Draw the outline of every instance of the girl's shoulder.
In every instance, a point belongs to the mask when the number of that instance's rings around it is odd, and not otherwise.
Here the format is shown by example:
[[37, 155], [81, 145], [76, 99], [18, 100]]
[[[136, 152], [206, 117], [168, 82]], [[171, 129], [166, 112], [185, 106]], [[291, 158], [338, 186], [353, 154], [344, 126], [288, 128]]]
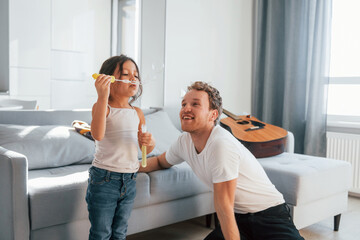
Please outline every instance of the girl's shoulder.
[[133, 108], [137, 113], [141, 123], [144, 123], [145, 122], [145, 118], [143, 113], [141, 109], [139, 107], [135, 107], [135, 105]]
[[[94, 117], [95, 111], [95, 110], [98, 106], [99, 105], [96, 101], [93, 105], [92, 110], [92, 117]], [[106, 117], [109, 115], [110, 111], [110, 107], [107, 103], [106, 108]]]
[[138, 107], [133, 106], [133, 108], [138, 114], [142, 114], [143, 116], [143, 114], [142, 110]]

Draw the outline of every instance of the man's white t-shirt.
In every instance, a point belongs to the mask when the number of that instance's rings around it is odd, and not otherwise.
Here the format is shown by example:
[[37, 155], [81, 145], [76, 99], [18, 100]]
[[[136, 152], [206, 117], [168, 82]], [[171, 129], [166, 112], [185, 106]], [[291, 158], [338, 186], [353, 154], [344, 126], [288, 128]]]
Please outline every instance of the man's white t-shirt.
[[169, 164], [174, 165], [186, 161], [201, 180], [213, 190], [213, 184], [228, 181], [237, 178], [237, 183], [235, 197], [234, 211], [237, 213], [253, 213], [284, 203], [283, 195], [276, 189], [267, 176], [264, 170], [255, 157], [234, 137], [226, 130], [219, 126], [215, 126], [212, 131], [202, 152], [198, 154], [189, 133], [183, 133], [166, 153], [166, 159]]

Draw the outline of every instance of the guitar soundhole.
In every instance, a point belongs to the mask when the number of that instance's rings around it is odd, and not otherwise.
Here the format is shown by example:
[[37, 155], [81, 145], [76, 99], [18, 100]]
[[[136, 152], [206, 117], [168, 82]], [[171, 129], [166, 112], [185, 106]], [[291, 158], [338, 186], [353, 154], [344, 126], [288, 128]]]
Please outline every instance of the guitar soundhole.
[[249, 121], [242, 120], [244, 121], [238, 121], [237, 124], [242, 124], [240, 125], [249, 124]]

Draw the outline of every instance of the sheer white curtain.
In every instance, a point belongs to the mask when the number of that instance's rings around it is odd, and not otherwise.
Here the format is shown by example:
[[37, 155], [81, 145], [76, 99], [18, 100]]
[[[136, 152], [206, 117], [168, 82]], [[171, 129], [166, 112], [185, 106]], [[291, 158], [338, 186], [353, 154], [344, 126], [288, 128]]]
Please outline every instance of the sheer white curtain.
[[332, 0], [257, 0], [255, 8], [255, 42], [252, 102], [252, 113], [261, 120], [284, 128], [295, 133], [295, 152], [321, 156], [326, 156], [326, 104], [328, 79], [331, 15]]

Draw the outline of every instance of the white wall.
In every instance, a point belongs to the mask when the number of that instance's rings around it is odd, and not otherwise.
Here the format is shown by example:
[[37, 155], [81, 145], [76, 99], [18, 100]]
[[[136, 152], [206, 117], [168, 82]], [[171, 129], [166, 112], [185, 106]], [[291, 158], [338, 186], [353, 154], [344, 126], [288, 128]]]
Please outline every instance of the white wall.
[[90, 108], [96, 100], [96, 93], [91, 75], [98, 71], [103, 61], [110, 56], [111, 0], [102, 1], [94, 0], [35, 0], [31, 1], [23, 0], [7, 0], [9, 4], [9, 42], [5, 48], [9, 49], [9, 63], [6, 68], [9, 73], [9, 79], [0, 79], [0, 81], [9, 81], [10, 98], [37, 100], [40, 109], [54, 108], [59, 109]]
[[110, 56], [111, 22], [111, 1], [86, 0], [52, 0], [52, 24], [51, 33], [52, 37], [51, 56], [51, 107], [57, 109], [90, 108], [95, 103], [97, 95], [91, 75], [98, 72], [102, 63]]
[[[208, 81], [220, 90], [225, 108], [235, 113], [250, 112], [251, 99], [252, 37], [252, 21], [253, 5], [252, 0], [165, 0], [148, 1], [144, 0], [144, 5], [148, 10], [147, 15], [145, 11], [142, 33], [144, 38], [141, 46], [144, 51], [142, 62], [142, 76], [149, 75], [156, 80], [144, 87], [144, 94], [141, 103], [143, 107], [151, 106], [180, 107], [181, 89], [185, 90], [188, 85], [197, 80]], [[92, 73], [98, 71], [102, 62], [110, 56], [110, 40], [111, 0], [102, 1], [94, 0], [35, 0], [30, 2], [26, 0], [10, 0], [10, 42], [8, 47], [10, 51], [10, 93], [12, 98], [37, 99], [41, 109], [51, 108], [66, 109], [91, 107], [96, 98], [96, 92], [90, 77]], [[163, 83], [161, 66], [165, 54], [165, 79]], [[158, 9], [150, 6], [155, 3], [162, 6]], [[164, 45], [163, 34], [165, 34], [165, 47]]]
[[252, 23], [253, 5], [252, 0], [172, 0], [166, 2], [166, 37], [165, 60], [165, 107], [180, 107], [181, 89], [185, 89], [192, 82], [199, 80], [211, 83], [219, 90], [222, 96], [224, 108], [238, 114], [244, 111], [250, 113], [251, 101], [251, 80], [252, 58]]
[[51, 38], [50, 32], [51, 26], [51, 1], [43, 0], [25, 1], [27, 0], [11, 0], [9, 6], [9, 23], [10, 27], [9, 60], [10, 60], [9, 69], [10, 74], [9, 79], [10, 82], [9, 87], [10, 97], [22, 99], [37, 100], [40, 106], [46, 108], [50, 108], [50, 60]]

